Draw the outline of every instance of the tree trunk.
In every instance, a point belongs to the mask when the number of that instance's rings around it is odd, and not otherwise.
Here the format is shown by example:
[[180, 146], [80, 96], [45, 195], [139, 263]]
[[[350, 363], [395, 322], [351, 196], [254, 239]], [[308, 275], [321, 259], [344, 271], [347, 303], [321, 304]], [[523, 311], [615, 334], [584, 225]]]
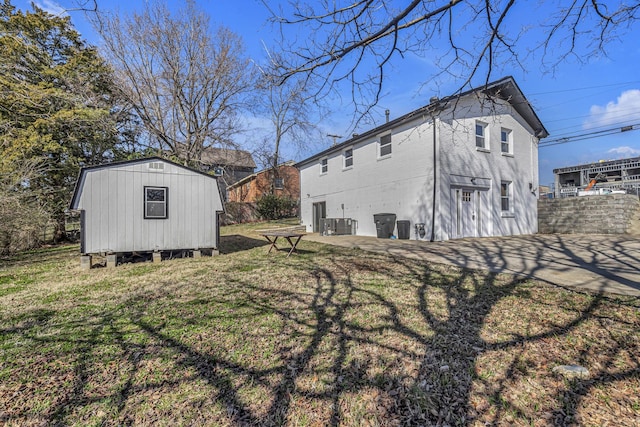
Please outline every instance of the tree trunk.
[[53, 243], [58, 243], [65, 242], [69, 241], [66, 231], [66, 218], [64, 214], [61, 214], [56, 217], [54, 233], [53, 239]]

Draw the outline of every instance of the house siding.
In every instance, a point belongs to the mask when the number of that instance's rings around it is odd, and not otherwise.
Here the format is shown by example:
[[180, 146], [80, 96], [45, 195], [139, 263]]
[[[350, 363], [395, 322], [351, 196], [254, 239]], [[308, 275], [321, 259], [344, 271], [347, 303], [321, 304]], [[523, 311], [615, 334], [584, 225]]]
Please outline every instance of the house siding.
[[431, 214], [431, 205], [424, 200], [431, 197], [433, 181], [432, 174], [431, 145], [421, 137], [422, 133], [432, 134], [431, 123], [422, 123], [417, 133], [414, 125], [396, 129], [392, 133], [392, 155], [381, 158], [378, 155], [378, 136], [374, 136], [366, 140], [353, 145], [353, 166], [347, 169], [343, 168], [342, 150], [328, 157], [328, 173], [320, 174], [320, 162], [301, 167], [301, 217], [308, 231], [312, 231], [312, 203], [326, 201], [327, 217], [334, 218], [352, 218], [358, 221], [358, 234], [376, 236], [376, 227], [372, 216], [376, 213], [395, 213], [398, 219], [409, 219], [413, 222], [426, 222]]
[[[77, 202], [72, 208], [85, 211], [85, 253], [104, 253], [209, 248], [217, 248], [217, 212], [223, 210], [216, 179], [163, 161], [164, 170], [149, 170], [149, 162], [133, 163], [86, 170], [82, 176], [81, 189]], [[144, 219], [144, 190], [145, 186], [167, 187], [168, 191], [168, 219]]]
[[[461, 237], [478, 237], [504, 235], [529, 234], [537, 232], [537, 198], [529, 188], [538, 189], [537, 141], [533, 130], [506, 101], [494, 101], [484, 104], [474, 95], [456, 101], [455, 107], [441, 112], [436, 119], [437, 189], [436, 193], [435, 240], [445, 240]], [[300, 164], [301, 190], [301, 219], [309, 232], [313, 231], [313, 203], [326, 202], [327, 218], [351, 218], [358, 221], [357, 235], [375, 236], [377, 230], [372, 216], [377, 213], [395, 213], [398, 220], [409, 220], [411, 224], [411, 238], [417, 238], [414, 227], [416, 223], [425, 223], [426, 237], [430, 239], [433, 209], [433, 149], [434, 137], [432, 116], [425, 114], [392, 128], [392, 154], [383, 158], [378, 157], [378, 133]], [[462, 231], [457, 222], [460, 211], [457, 190], [471, 192], [476, 209], [473, 228]], [[511, 181], [513, 213], [505, 216], [501, 210], [500, 181]], [[488, 150], [477, 150], [475, 140], [475, 127], [476, 119], [487, 124]], [[511, 129], [512, 155], [501, 154], [500, 128]], [[353, 146], [353, 167], [343, 169], [343, 151]], [[323, 157], [328, 159], [328, 172], [322, 175], [320, 163]]]

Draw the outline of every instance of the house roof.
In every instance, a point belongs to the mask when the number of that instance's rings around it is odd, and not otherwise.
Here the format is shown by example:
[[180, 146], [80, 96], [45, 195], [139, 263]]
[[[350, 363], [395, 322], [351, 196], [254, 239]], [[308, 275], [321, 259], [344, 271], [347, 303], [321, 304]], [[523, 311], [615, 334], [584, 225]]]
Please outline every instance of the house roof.
[[[240, 186], [254, 179], [258, 176], [262, 174], [271, 170], [273, 168], [267, 168], [247, 176], [240, 180], [234, 183], [227, 186], [227, 189], [232, 189], [236, 187]], [[287, 161], [277, 166], [279, 168], [285, 166], [295, 166], [295, 162], [291, 161]]]
[[400, 124], [405, 123], [421, 116], [447, 107], [449, 102], [469, 95], [478, 92], [484, 93], [490, 96], [509, 102], [512, 106], [532, 128], [538, 138], [544, 138], [548, 136], [548, 132], [535, 112], [533, 108], [516, 83], [513, 77], [508, 76], [498, 80], [487, 84], [481, 87], [471, 89], [464, 92], [448, 96], [444, 98], [432, 101], [431, 103], [379, 126], [364, 133], [359, 134], [343, 142], [314, 155], [297, 163], [297, 167], [307, 164], [331, 153], [339, 151], [343, 148], [365, 139], [373, 135], [379, 134]]
[[84, 181], [84, 178], [87, 172], [95, 170], [106, 169], [128, 165], [161, 161], [189, 171], [195, 173], [217, 180], [217, 177], [198, 170], [177, 163], [157, 156], [151, 156], [153, 157], [114, 162], [104, 164], [82, 167], [79, 173], [71, 200], [70, 205], [71, 210], [76, 209]]
[[250, 168], [256, 168], [256, 164], [250, 152], [243, 150], [237, 150], [224, 148], [210, 147], [206, 147], [202, 153], [200, 161], [202, 164], [213, 165], [232, 166]]

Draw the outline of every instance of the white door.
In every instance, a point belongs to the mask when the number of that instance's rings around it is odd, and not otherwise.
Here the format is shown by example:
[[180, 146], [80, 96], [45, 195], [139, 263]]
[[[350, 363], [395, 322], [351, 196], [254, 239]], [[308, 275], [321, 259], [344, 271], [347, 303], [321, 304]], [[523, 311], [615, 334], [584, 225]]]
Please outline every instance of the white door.
[[462, 189], [455, 189], [456, 210], [455, 219], [455, 228], [457, 237], [476, 237], [478, 228], [478, 208], [479, 192], [472, 189], [460, 188]]

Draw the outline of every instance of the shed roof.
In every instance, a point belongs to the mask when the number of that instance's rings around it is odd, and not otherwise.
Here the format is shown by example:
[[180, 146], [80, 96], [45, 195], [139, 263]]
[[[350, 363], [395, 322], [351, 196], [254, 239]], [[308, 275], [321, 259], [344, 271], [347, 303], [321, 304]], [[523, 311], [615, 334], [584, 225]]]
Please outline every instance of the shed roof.
[[518, 86], [513, 77], [508, 76], [499, 80], [492, 82], [480, 87], [471, 89], [467, 91], [448, 96], [444, 98], [436, 100], [431, 103], [388, 122], [384, 124], [329, 148], [297, 163], [297, 167], [302, 166], [334, 152], [338, 152], [343, 148], [374, 135], [381, 133], [398, 125], [409, 121], [421, 116], [426, 113], [428, 114], [441, 108], [446, 107], [449, 102], [479, 92], [509, 102], [512, 106], [532, 128], [538, 138], [544, 138], [548, 136], [548, 132], [535, 112], [533, 108]]
[[120, 166], [155, 162], [164, 162], [194, 173], [208, 177], [217, 181], [217, 177], [198, 170], [177, 163], [157, 156], [153, 156], [151, 157], [122, 161], [113, 162], [104, 164], [82, 167], [79, 174], [70, 203], [70, 209], [77, 209], [77, 206], [82, 189], [82, 185], [86, 173], [90, 171], [120, 167]]

